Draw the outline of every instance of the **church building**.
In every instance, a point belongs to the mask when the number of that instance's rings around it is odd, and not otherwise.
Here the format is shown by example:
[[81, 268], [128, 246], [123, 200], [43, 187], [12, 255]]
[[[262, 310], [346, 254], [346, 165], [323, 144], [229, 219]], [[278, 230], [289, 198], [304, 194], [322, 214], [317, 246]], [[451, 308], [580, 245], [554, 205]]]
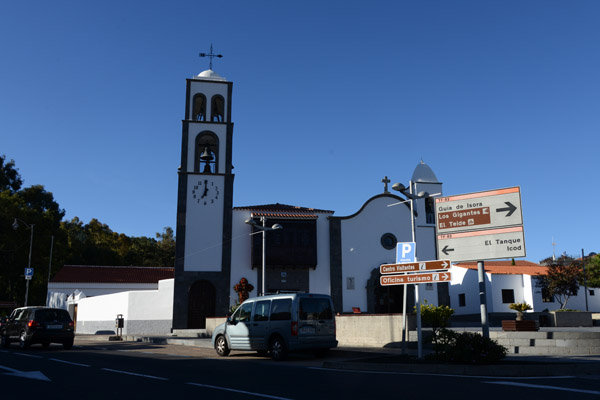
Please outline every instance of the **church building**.
[[[418, 260], [436, 260], [434, 207], [432, 197], [410, 200], [389, 191], [387, 177], [382, 180], [383, 191], [367, 199], [351, 216], [334, 216], [334, 211], [280, 204], [233, 206], [234, 175], [232, 171], [233, 122], [231, 118], [233, 84], [210, 69], [190, 79], [186, 82], [185, 115], [182, 124], [181, 164], [178, 176], [177, 231], [173, 311], [173, 329], [204, 328], [206, 317], [225, 315], [238, 298], [234, 287], [244, 277], [254, 288], [250, 296], [281, 291], [300, 291], [331, 294], [338, 313], [352, 312], [387, 313], [401, 312], [404, 286], [381, 287], [379, 281], [379, 265], [396, 262], [396, 243], [413, 241], [413, 221], [410, 202], [414, 203], [414, 227]], [[415, 169], [407, 189], [411, 193], [442, 194], [442, 185], [429, 166], [421, 161]], [[447, 284], [422, 285], [421, 296], [431, 303], [449, 303]], [[409, 311], [414, 304], [412, 284], [408, 289]], [[262, 282], [263, 263], [265, 267], [264, 288]]]

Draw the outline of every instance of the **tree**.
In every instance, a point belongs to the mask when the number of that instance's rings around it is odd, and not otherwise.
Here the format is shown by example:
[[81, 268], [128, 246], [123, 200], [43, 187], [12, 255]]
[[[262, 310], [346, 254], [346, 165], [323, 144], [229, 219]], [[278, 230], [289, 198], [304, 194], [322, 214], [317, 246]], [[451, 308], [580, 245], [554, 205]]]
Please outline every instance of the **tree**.
[[12, 194], [20, 189], [22, 184], [22, 180], [18, 171], [15, 167], [15, 163], [12, 159], [6, 163], [6, 156], [2, 155], [0, 158], [0, 191], [9, 190]]
[[554, 297], [559, 304], [561, 310], [566, 309], [567, 303], [570, 297], [576, 295], [582, 281], [582, 269], [581, 265], [578, 261], [574, 260], [568, 265], [558, 263], [554, 263], [547, 266], [548, 270], [547, 275], [539, 275], [536, 286], [541, 288], [548, 295]]
[[597, 254], [593, 256], [585, 259], [586, 279], [586, 283], [588, 287], [600, 288], [600, 255]]

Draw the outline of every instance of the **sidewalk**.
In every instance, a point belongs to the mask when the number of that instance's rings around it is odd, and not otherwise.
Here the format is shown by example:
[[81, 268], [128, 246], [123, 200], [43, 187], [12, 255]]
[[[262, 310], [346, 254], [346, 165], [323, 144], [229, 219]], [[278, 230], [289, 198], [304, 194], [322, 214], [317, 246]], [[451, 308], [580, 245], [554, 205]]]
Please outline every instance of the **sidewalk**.
[[[330, 354], [324, 359], [323, 367], [333, 369], [390, 373], [440, 374], [497, 377], [528, 377], [551, 376], [595, 375], [600, 378], [600, 355], [574, 356], [538, 356], [511, 354], [498, 364], [488, 365], [439, 364], [416, 359], [417, 350], [413, 348], [406, 349], [409, 357], [402, 355], [402, 349], [397, 347], [356, 347], [342, 346], [331, 350]], [[138, 342], [167, 345], [177, 345], [212, 349], [211, 338], [178, 337], [163, 335], [124, 335], [122, 339], [127, 342]], [[101, 335], [77, 335], [75, 339], [88, 340], [107, 341], [114, 340], [115, 336]]]

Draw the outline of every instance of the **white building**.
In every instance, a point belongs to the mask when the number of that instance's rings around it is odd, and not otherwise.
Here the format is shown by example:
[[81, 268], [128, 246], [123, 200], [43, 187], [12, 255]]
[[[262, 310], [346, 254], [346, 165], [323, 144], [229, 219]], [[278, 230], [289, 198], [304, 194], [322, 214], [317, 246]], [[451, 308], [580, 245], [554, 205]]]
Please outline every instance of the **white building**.
[[[509, 304], [525, 302], [532, 306], [532, 312], [553, 311], [561, 307], [551, 296], [544, 296], [541, 289], [536, 285], [537, 276], [547, 274], [547, 267], [524, 260], [515, 260], [514, 264], [510, 261], [485, 261], [486, 298], [488, 313], [500, 313], [515, 312], [509, 309]], [[453, 265], [450, 270], [452, 274], [452, 279], [449, 291], [450, 295], [450, 305], [455, 311], [455, 315], [480, 314], [480, 307], [477, 262], [462, 262]], [[586, 295], [585, 288], [581, 287], [577, 295], [570, 298], [566, 308], [586, 311]], [[600, 311], [600, 299], [595, 288], [587, 288], [587, 310], [596, 312]]]

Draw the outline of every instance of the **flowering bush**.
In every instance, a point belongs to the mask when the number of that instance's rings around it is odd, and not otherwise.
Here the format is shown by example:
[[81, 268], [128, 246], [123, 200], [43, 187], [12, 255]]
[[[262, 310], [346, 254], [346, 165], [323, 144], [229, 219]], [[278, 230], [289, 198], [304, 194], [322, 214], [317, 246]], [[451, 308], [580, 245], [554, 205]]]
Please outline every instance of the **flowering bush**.
[[234, 285], [233, 289], [238, 293], [238, 296], [239, 304], [243, 303], [243, 301], [247, 300], [249, 297], [249, 292], [250, 292], [254, 289], [253, 285], [251, 285], [245, 277], [241, 277], [240, 281], [238, 284]]

